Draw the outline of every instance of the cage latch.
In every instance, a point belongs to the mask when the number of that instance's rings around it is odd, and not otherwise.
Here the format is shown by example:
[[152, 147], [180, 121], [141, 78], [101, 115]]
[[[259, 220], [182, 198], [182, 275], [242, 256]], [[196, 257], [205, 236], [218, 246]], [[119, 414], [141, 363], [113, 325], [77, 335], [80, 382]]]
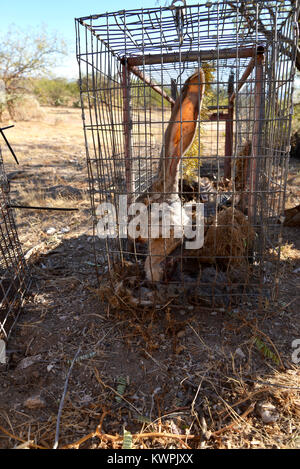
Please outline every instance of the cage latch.
[[[185, 19], [186, 9], [185, 11], [186, 4], [186, 0], [173, 0], [170, 6], [170, 10], [175, 10], [175, 15], [173, 14], [179, 41], [180, 45], [182, 45], [183, 41], [183, 28], [185, 23]], [[181, 2], [183, 3], [183, 7], [175, 6], [175, 2], [176, 4], [177, 2]]]

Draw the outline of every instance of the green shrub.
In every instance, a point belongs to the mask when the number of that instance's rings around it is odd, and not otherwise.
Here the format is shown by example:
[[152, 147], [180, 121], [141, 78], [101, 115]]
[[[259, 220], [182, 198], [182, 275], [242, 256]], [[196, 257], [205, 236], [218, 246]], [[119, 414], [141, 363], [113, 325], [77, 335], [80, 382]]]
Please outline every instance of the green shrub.
[[62, 78], [56, 78], [52, 79], [46, 78], [41, 78], [39, 79], [35, 79], [33, 83], [33, 91], [39, 102], [43, 105], [53, 106], [70, 105], [75, 101], [78, 101], [79, 97], [79, 89], [77, 81], [70, 82], [66, 79]]

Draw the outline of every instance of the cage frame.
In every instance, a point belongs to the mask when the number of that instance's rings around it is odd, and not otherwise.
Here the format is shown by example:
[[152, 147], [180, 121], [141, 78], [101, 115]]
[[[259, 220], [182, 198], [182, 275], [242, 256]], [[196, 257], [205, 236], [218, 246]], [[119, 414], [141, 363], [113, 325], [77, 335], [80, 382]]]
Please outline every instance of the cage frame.
[[[141, 66], [145, 71], [145, 65], [191, 62], [196, 62], [226, 59], [248, 59], [242, 77], [237, 80], [234, 90], [228, 90], [228, 106], [211, 106], [210, 111], [218, 111], [210, 115], [210, 120], [224, 121], [226, 128], [224, 165], [224, 177], [229, 179], [232, 177], [231, 170], [233, 154], [233, 140], [234, 132], [233, 127], [236, 98], [253, 72], [255, 74], [254, 95], [255, 108], [252, 148], [251, 154], [247, 160], [246, 169], [247, 189], [243, 195], [243, 207], [248, 206], [248, 218], [255, 223], [256, 190], [259, 167], [259, 156], [261, 152], [261, 132], [264, 119], [264, 109], [265, 105], [263, 88], [266, 80], [265, 55], [268, 49], [268, 44], [261, 41], [249, 44], [243, 47], [219, 47], [210, 50], [204, 49], [181, 51], [155, 54], [151, 53], [133, 54], [117, 56], [112, 48], [99, 37], [89, 22], [103, 15], [95, 15], [76, 19], [77, 57], [80, 69], [81, 52], [80, 47], [80, 27], [82, 26], [98, 39], [102, 41], [121, 66], [122, 70], [121, 88], [123, 97], [122, 112], [123, 117], [124, 157], [126, 188], [127, 194], [131, 195], [135, 192], [132, 186], [133, 181], [131, 137], [132, 124], [131, 89], [130, 76], [132, 74], [157, 93], [173, 107], [176, 98], [169, 95], [154, 81], [137, 67]], [[295, 24], [299, 13], [299, 4], [297, 1], [293, 12]], [[278, 276], [276, 277], [273, 299], [278, 294]], [[295, 44], [298, 37], [298, 30], [294, 37]], [[283, 184], [285, 192], [286, 180], [286, 175]], [[83, 90], [81, 85], [81, 98], [83, 95]], [[178, 7], [179, 12], [185, 7]], [[82, 108], [84, 114], [84, 106], [82, 100]], [[124, 15], [129, 12], [124, 10]], [[296, 53], [294, 48], [292, 55]], [[280, 255], [280, 244], [279, 251], [278, 260]], [[88, 152], [87, 138], [86, 147]], [[291, 61], [296, 58], [292, 56]], [[123, 12], [116, 12], [111, 15]]]
[[[151, 55], [140, 57], [121, 58], [123, 70], [123, 84], [122, 82], [124, 96], [123, 105], [125, 145], [126, 175], [127, 189], [128, 193], [132, 193], [131, 183], [130, 146], [129, 131], [131, 121], [129, 93], [130, 83], [128, 83], [128, 77], [131, 72], [136, 76], [174, 106], [175, 100], [172, 98], [136, 68], [139, 65], [158, 64], [162, 61], [166, 63], [170, 62], [174, 63], [184, 61], [194, 62], [200, 60], [210, 60], [226, 58], [234, 58], [237, 56], [250, 59], [242, 77], [237, 84], [237, 90], [229, 93], [229, 105], [223, 108], [228, 110], [227, 114], [219, 115], [217, 120], [224, 120], [226, 123], [224, 175], [227, 179], [231, 177], [231, 166], [233, 143], [233, 125], [234, 103], [236, 95], [241, 89], [246, 82], [252, 71], [255, 70], [255, 109], [256, 109], [253, 151], [250, 159], [248, 207], [249, 207], [249, 217], [253, 219], [254, 207], [254, 196], [256, 184], [256, 159], [259, 154], [259, 140], [258, 136], [261, 132], [263, 108], [264, 104], [262, 98], [263, 71], [265, 56], [265, 45], [260, 45], [251, 47], [224, 49], [219, 49], [217, 53], [213, 50], [207, 51], [189, 52], [180, 57], [178, 53], [168, 54]], [[220, 110], [219, 105], [210, 110]]]
[[[6, 346], [16, 325], [22, 310], [26, 295], [29, 290], [32, 280], [28, 266], [21, 246], [15, 221], [14, 214], [10, 199], [10, 188], [9, 181], [6, 174], [2, 157], [2, 151], [0, 145], [0, 265], [1, 269], [0, 288], [0, 339]], [[2, 366], [7, 361], [6, 352], [2, 350]], [[7, 146], [17, 162], [16, 157], [10, 145]], [[6, 144], [8, 139], [5, 139]]]

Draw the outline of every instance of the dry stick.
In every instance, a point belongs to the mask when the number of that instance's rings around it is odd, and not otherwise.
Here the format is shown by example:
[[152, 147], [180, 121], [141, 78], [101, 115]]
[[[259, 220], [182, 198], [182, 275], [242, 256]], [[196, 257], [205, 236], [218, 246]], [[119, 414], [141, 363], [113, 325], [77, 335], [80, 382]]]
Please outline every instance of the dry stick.
[[34, 444], [33, 442], [27, 441], [21, 438], [14, 435], [5, 429], [1, 426], [0, 427], [0, 431], [7, 435], [11, 438], [22, 443], [28, 443], [29, 446], [36, 449], [45, 449], [47, 448]]
[[57, 418], [56, 431], [55, 440], [54, 444], [53, 449], [57, 449], [58, 447], [59, 438], [60, 422], [62, 412], [64, 404], [65, 397], [67, 392], [68, 383], [71, 373], [74, 364], [81, 350], [81, 346], [80, 346], [77, 351], [70, 366], [66, 379], [64, 387], [64, 389], [60, 403]]
[[[99, 424], [96, 429], [96, 431], [87, 435], [83, 437], [79, 440], [73, 443], [66, 445], [61, 449], [69, 449], [78, 448], [84, 443], [90, 439], [97, 437], [101, 440], [103, 439], [115, 441], [119, 438], [121, 442], [124, 436], [115, 435], [117, 436], [102, 434], [101, 431], [103, 421], [108, 412], [104, 412], [102, 416]], [[154, 437], [158, 435], [161, 436], [166, 436], [166, 434], [160, 433], [154, 434], [156, 433], [145, 433], [139, 435], [132, 435], [133, 438], [137, 438], [141, 435], [143, 438], [150, 437]], [[191, 449], [184, 441], [180, 441], [186, 449]], [[185, 435], [176, 439], [181, 440], [187, 436]], [[174, 435], [175, 438], [179, 435]]]
[[259, 380], [254, 380], [250, 378], [247, 378], [247, 381], [254, 383], [260, 384], [262, 385], [275, 387], [277, 388], [291, 390], [300, 391], [300, 387], [289, 386], [275, 383], [267, 382]]
[[[269, 391], [269, 388], [265, 387], [251, 393], [245, 398], [241, 399], [235, 403], [230, 406], [232, 408], [237, 406], [249, 400], [255, 396], [255, 395]], [[228, 409], [224, 409], [221, 411], [217, 412], [219, 416], [220, 416], [227, 412], [227, 413], [224, 418], [225, 418], [230, 415], [227, 410]]]
[[63, 447], [62, 448], [63, 450], [68, 449], [78, 449], [82, 444], [98, 435], [97, 431], [92, 433], [91, 433], [84, 437], [83, 437], [79, 440], [75, 442], [70, 444]]
[[[158, 438], [165, 438], [179, 440], [180, 442], [184, 442], [181, 440], [192, 440], [196, 441], [201, 439], [203, 435], [181, 435], [169, 433], [153, 432], [149, 433], [132, 434], [132, 439], [138, 440]], [[95, 432], [91, 433], [77, 441], [62, 448], [65, 449], [69, 449], [78, 447], [85, 442], [97, 436], [101, 441], [106, 440], [113, 442], [122, 441], [123, 439], [123, 435], [115, 435], [103, 434], [99, 431], [101, 426], [99, 425]], [[239, 422], [234, 421], [230, 424], [211, 434], [212, 437], [217, 436], [226, 431], [230, 429]], [[240, 420], [244, 418], [253, 411], [254, 407], [253, 404], [240, 416]]]
[[[186, 440], [184, 439], [191, 440], [196, 440], [201, 438], [201, 436], [199, 435], [184, 435], [168, 433], [154, 432], [152, 433], [146, 433], [136, 434], [132, 435], [132, 439], [137, 439], [158, 438], [167, 438], [181, 440]], [[109, 435], [102, 435], [105, 437], [109, 437]], [[121, 435], [120, 438], [124, 438]]]
[[96, 431], [87, 435], [83, 437], [79, 440], [75, 442], [62, 447], [62, 449], [68, 449], [79, 448], [82, 444], [90, 439], [94, 438], [95, 436], [99, 436], [105, 416], [110, 412], [106, 411], [103, 411], [103, 413], [101, 417], [100, 422], [96, 429]]
[[67, 212], [74, 211], [79, 211], [79, 209], [77, 208], [64, 208], [46, 207], [28, 206], [22, 205], [8, 204], [9, 209], [10, 208], [17, 209], [36, 210], [41, 211], [63, 211]]
[[[213, 432], [210, 437], [214, 437], [218, 436], [226, 431], [231, 429], [238, 423], [237, 421], [233, 421], [233, 422], [217, 431]], [[248, 408], [239, 418], [242, 419], [244, 418], [250, 413], [254, 410], [255, 404], [256, 403], [252, 403]]]
[[[151, 433], [132, 434], [132, 439], [141, 439], [164, 438], [174, 439], [182, 441], [186, 439], [189, 440], [197, 440], [201, 438], [201, 436], [195, 435], [180, 435], [168, 433], [155, 432]], [[103, 434], [99, 432], [97, 427], [96, 431], [84, 437], [76, 442], [66, 446], [62, 449], [70, 449], [73, 447], [81, 446], [80, 445], [88, 440], [97, 436], [101, 440], [106, 440], [114, 442], [121, 441], [124, 439], [123, 435], [115, 435]]]
[[98, 370], [95, 367], [94, 369], [95, 375], [98, 382], [106, 389], [106, 388], [110, 390], [125, 402], [135, 410], [138, 414], [142, 415], [140, 411], [129, 401], [117, 391], [110, 386], [104, 383], [100, 378]]
[[166, 365], [162, 363], [158, 363], [160, 362], [157, 360], [149, 353], [144, 349], [142, 349], [145, 354], [161, 369], [162, 369], [162, 371], [166, 372], [168, 369]]
[[[178, 440], [182, 442], [182, 440], [192, 440], [196, 441], [201, 439], [203, 435], [181, 435], [169, 433], [154, 432], [148, 433], [133, 434], [131, 439], [139, 440], [157, 438], [166, 438]], [[73, 447], [77, 447], [88, 440], [97, 436], [101, 440], [106, 440], [114, 442], [122, 441], [123, 437], [122, 435], [114, 435], [104, 434], [100, 433], [98, 425], [96, 431], [84, 437], [76, 442], [66, 446], [64, 449], [72, 448]], [[210, 437], [216, 437], [228, 430], [232, 429], [238, 422], [234, 420], [233, 422], [217, 431], [213, 432]], [[242, 419], [246, 417], [250, 413], [254, 410], [254, 404], [251, 404], [248, 408], [239, 418]]]

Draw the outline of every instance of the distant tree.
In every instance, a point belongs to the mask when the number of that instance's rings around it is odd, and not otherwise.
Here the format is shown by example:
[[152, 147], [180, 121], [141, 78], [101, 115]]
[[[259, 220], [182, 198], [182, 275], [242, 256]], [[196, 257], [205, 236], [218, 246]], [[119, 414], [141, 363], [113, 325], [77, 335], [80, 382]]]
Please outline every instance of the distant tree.
[[[6, 34], [0, 37], [0, 80], [2, 91], [2, 96], [0, 104], [0, 120], [5, 105], [13, 118], [13, 110], [16, 103], [26, 92], [28, 88], [29, 79], [42, 75], [50, 71], [57, 59], [58, 54], [66, 53], [66, 47], [63, 41], [46, 32], [44, 27], [37, 31], [31, 31], [25, 32], [12, 25]], [[5, 99], [2, 97], [5, 93]]]

